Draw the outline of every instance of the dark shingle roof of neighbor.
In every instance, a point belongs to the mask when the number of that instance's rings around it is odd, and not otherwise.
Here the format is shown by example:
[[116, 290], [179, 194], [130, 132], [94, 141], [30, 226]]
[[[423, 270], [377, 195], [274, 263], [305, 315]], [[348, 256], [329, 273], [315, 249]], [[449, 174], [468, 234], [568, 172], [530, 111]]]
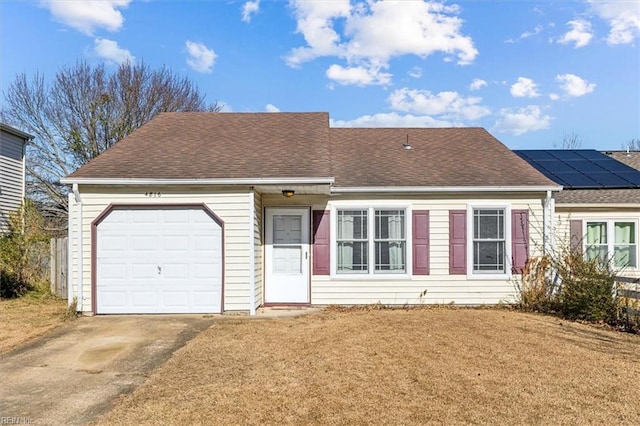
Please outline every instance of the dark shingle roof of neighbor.
[[637, 170], [640, 170], [640, 151], [609, 151], [604, 153], [612, 158], [629, 166]]
[[559, 204], [640, 204], [640, 189], [578, 189], [576, 190], [563, 190], [556, 195], [556, 202]]
[[519, 150], [513, 151], [546, 176], [567, 189], [589, 189], [640, 188], [640, 171], [626, 165], [598, 151], [590, 149], [564, 149], [560, 150]]
[[[163, 113], [72, 174], [68, 178], [127, 179], [189, 179], [334, 177], [336, 187], [390, 186], [557, 186], [521, 159], [485, 130], [481, 128], [330, 128], [328, 113]], [[404, 149], [407, 139], [412, 149]]]

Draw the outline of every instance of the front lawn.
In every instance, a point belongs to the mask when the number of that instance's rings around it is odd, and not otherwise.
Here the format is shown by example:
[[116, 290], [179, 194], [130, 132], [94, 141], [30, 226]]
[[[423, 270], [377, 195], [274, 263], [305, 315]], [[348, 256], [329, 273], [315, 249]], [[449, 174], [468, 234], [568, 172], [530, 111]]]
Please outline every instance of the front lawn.
[[483, 424], [633, 424], [640, 418], [640, 336], [620, 333], [545, 316], [502, 310], [427, 308], [410, 310], [388, 310], [374, 309], [346, 310], [330, 309], [319, 314], [292, 318], [254, 319], [247, 317], [222, 318], [179, 351], [132, 394], [123, 397], [112, 411], [100, 420], [100, 424], [384, 424], [470, 423]]
[[63, 323], [63, 316], [66, 311], [67, 305], [66, 301], [55, 297], [42, 295], [34, 292], [16, 299], [0, 299], [0, 353], [4, 353], [45, 333]]

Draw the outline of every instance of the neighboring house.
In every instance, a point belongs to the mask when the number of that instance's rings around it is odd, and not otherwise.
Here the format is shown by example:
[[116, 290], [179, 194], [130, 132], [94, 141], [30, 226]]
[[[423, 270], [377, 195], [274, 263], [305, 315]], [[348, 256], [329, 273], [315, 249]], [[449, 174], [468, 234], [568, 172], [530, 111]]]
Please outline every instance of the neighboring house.
[[599, 257], [612, 261], [613, 266], [623, 275], [640, 277], [640, 252], [639, 248], [640, 232], [640, 171], [628, 166], [617, 160], [595, 150], [524, 150], [515, 152], [548, 177], [565, 188], [554, 197], [556, 220], [554, 225], [556, 237], [556, 248], [575, 246], [584, 251], [587, 257]]
[[0, 122], [0, 233], [6, 232], [9, 214], [18, 210], [25, 196], [25, 157], [26, 145], [33, 137], [33, 136]]
[[539, 255], [549, 220], [552, 193], [561, 189], [481, 128], [330, 128], [328, 113], [163, 113], [63, 180], [72, 187], [69, 203], [69, 227], [72, 247], [71, 298], [78, 297], [80, 311], [98, 313], [161, 313], [247, 311], [253, 313], [261, 305], [319, 305], [451, 303], [473, 305], [514, 301], [514, 279], [530, 255]]

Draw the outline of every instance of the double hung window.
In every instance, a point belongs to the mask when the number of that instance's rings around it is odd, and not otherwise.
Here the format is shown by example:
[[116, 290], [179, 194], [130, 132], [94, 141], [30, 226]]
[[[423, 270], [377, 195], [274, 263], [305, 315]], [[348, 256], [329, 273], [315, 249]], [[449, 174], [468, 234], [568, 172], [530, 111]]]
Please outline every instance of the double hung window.
[[603, 263], [611, 262], [613, 267], [618, 269], [627, 268], [638, 268], [637, 233], [637, 222], [633, 221], [617, 221], [609, 220], [607, 221], [595, 221], [586, 223], [587, 230], [585, 239], [586, 247], [585, 253], [588, 260], [599, 258]]
[[407, 271], [406, 258], [406, 213], [404, 209], [366, 208], [362, 209], [337, 209], [336, 234], [336, 268], [338, 274], [349, 273], [367, 274], [374, 273], [403, 273]]
[[484, 273], [505, 273], [506, 243], [506, 232], [505, 209], [487, 208], [473, 208], [473, 217], [472, 231], [473, 239], [473, 273], [483, 274]]

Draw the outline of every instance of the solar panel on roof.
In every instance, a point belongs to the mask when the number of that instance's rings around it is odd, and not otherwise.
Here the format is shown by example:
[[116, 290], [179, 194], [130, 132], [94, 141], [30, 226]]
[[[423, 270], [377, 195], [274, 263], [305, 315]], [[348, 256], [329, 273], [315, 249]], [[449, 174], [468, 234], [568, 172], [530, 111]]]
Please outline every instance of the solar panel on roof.
[[619, 176], [623, 178], [632, 184], [640, 187], [640, 174], [636, 171], [629, 171], [631, 172], [623, 171], [625, 172], [621, 172], [615, 173]]
[[640, 188], [640, 172], [596, 150], [525, 150], [515, 152], [543, 174], [557, 183], [567, 188]]
[[608, 159], [609, 157], [596, 150], [580, 150], [576, 152], [585, 159], [592, 160]]
[[572, 150], [554, 150], [549, 152], [557, 159], [562, 161], [573, 160], [579, 160], [584, 158], [577, 153]]
[[557, 159], [546, 151], [542, 150], [529, 150], [527, 151], [516, 151], [516, 153], [523, 153], [524, 157], [525, 155], [527, 159], [538, 161], [541, 160], [553, 160]]
[[564, 163], [573, 168], [573, 170], [579, 171], [583, 173], [601, 172], [605, 172], [607, 170], [597, 163], [586, 159], [580, 160], [569, 160]]
[[604, 187], [616, 187], [625, 186], [630, 184], [630, 182], [623, 178], [614, 174], [613, 174], [607, 172], [603, 172], [599, 173], [592, 173], [588, 176], [599, 184]]

